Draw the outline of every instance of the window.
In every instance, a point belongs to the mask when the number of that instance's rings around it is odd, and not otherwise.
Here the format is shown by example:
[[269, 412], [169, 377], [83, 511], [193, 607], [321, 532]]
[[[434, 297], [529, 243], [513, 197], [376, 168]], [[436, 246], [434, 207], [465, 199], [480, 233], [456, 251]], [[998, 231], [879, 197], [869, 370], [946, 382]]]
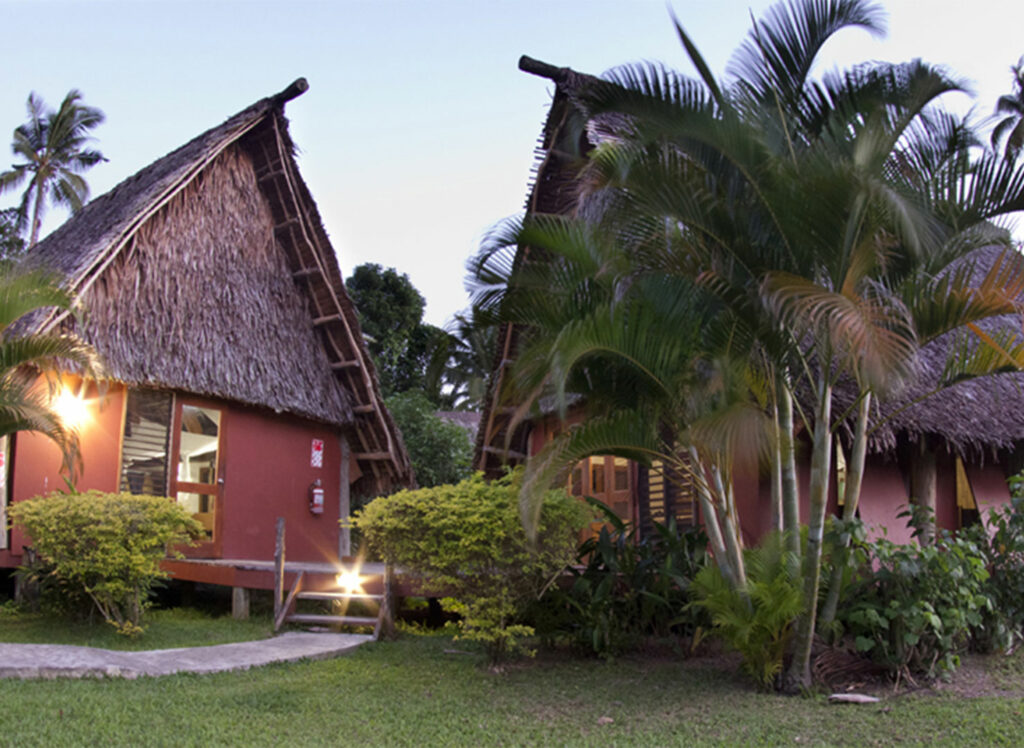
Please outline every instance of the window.
[[171, 420], [172, 397], [170, 393], [145, 390], [129, 390], [126, 397], [126, 412], [122, 448], [120, 487], [122, 491], [138, 494], [167, 495], [167, 459]]

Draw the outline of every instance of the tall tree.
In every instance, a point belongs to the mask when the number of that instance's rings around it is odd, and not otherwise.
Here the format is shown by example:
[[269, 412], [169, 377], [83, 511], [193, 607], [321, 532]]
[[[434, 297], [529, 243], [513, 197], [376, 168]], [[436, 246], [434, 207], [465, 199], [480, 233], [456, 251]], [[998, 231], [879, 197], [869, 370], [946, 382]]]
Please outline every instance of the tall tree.
[[1004, 153], [1007, 158], [1015, 157], [1024, 146], [1024, 57], [1021, 57], [1017, 64], [1011, 67], [1011, 73], [1013, 77], [1013, 91], [1009, 94], [1003, 95], [997, 100], [995, 114], [1002, 117], [991, 133], [991, 141], [993, 148], [999, 149], [1001, 142], [1005, 141]]
[[15, 129], [11, 148], [15, 157], [22, 160], [0, 175], [0, 193], [17, 188], [28, 180], [19, 208], [22, 226], [30, 221], [29, 248], [37, 242], [47, 201], [66, 206], [73, 212], [79, 210], [89, 197], [88, 184], [80, 174], [105, 159], [99, 151], [87, 147], [92, 138], [90, 132], [105, 120], [101, 110], [81, 104], [82, 94], [76, 90], [70, 90], [56, 111], [47, 109], [43, 100], [32, 92], [27, 101], [28, 121]]
[[346, 287], [358, 311], [363, 331], [368, 339], [368, 346], [377, 366], [384, 396], [413, 389], [422, 389], [425, 369], [424, 358], [432, 347], [430, 330], [423, 329], [422, 318], [425, 306], [425, 300], [406, 275], [374, 263], [367, 263], [356, 267], [346, 282]]

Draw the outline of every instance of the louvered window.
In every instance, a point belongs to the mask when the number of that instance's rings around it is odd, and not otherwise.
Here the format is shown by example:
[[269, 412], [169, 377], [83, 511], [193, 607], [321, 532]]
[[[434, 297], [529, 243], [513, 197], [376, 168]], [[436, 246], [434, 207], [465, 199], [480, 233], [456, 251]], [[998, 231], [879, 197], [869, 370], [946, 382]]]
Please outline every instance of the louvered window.
[[653, 460], [650, 468], [641, 466], [638, 472], [638, 493], [639, 515], [642, 535], [647, 536], [654, 534], [654, 523], [665, 524], [670, 518], [674, 518], [679, 529], [693, 526], [697, 523], [695, 490], [692, 477], [689, 472], [689, 461], [684, 454], [679, 456], [683, 464], [678, 467], [666, 465], [660, 460]]
[[172, 397], [170, 393], [146, 390], [130, 390], [127, 394], [127, 401], [121, 461], [121, 490], [135, 494], [167, 495], [167, 474], [169, 443], [172, 409]]

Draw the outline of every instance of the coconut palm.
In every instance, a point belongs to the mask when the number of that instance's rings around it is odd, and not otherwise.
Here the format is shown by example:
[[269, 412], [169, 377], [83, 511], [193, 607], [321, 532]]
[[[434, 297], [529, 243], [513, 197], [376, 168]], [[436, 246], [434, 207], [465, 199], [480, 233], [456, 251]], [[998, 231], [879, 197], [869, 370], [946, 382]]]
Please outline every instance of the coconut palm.
[[[789, 689], [809, 685], [810, 644], [816, 621], [823, 530], [834, 433], [840, 420], [852, 421], [854, 436], [847, 491], [858, 492], [872, 401], [908, 378], [918, 342], [984, 317], [1017, 309], [1012, 292], [1002, 287], [967, 293], [948, 282], [950, 269], [979, 245], [1008, 241], [1007, 233], [991, 228], [990, 220], [1022, 207], [1022, 171], [988, 156], [973, 161], [967, 129], [935, 108], [936, 98], [960, 86], [941, 71], [919, 62], [863, 67], [814, 82], [808, 75], [819, 48], [837, 31], [852, 25], [880, 31], [876, 6], [859, 0], [807, 1], [777, 5], [758, 23], [731, 62], [726, 84], [716, 80], [681, 26], [678, 34], [702, 78], [695, 80], [649, 65], [624, 68], [578, 94], [590, 116], [628, 115], [628, 128], [596, 149], [581, 180], [603, 205], [600, 229], [589, 232], [614, 250], [597, 253], [592, 244], [563, 251], [552, 241], [545, 248], [555, 287], [563, 289], [568, 256], [579, 260], [571, 272], [584, 270], [589, 255], [598, 272], [615, 277], [609, 312], [601, 311], [609, 326], [625, 322], [614, 310], [664, 302], [637, 279], [686, 279], [718, 307], [710, 329], [686, 352], [685, 378], [655, 379], [651, 401], [638, 402], [632, 413], [592, 387], [616, 368], [583, 365], [594, 353], [569, 357], [577, 330], [566, 325], [553, 339], [533, 310], [503, 299], [511, 316], [530, 331], [525, 348], [548, 346], [553, 355], [526, 357], [524, 381], [542, 382], [536, 361], [544, 361], [556, 393], [573, 383], [592, 402], [602, 402], [607, 433], [589, 446], [626, 457], [640, 443], [613, 432], [634, 417], [654, 423], [637, 453], [650, 455], [651, 429], [689, 447], [700, 489], [715, 496], [704, 515], [724, 536], [715, 556], [735, 565], [728, 479], [738, 442], [729, 435], [748, 431], [731, 427], [758, 405], [774, 414], [773, 463], [791, 537], [796, 540], [796, 486], [793, 464], [793, 402], [804, 401], [803, 421], [811, 442], [810, 518], [803, 567], [805, 610], [799, 622]], [[665, 336], [631, 321], [630, 333], [653, 336], [617, 349], [592, 342], [604, 357], [615, 357], [641, 381], [652, 365], [633, 351], [665, 345]], [[555, 443], [528, 467], [527, 489], [534, 475], [547, 478], [562, 459], [583, 457], [585, 427]], [[686, 410], [687, 391], [715, 391], [715, 381], [729, 382], [718, 405], [704, 414]], [[834, 389], [842, 380], [852, 381], [857, 395], [849, 420], [833, 415]], [[562, 233], [577, 243], [587, 230], [575, 224]], [[729, 352], [728, 363], [709, 376], [722, 350]], [[534, 248], [544, 239], [528, 232], [520, 239]], [[578, 287], [589, 293], [595, 284], [581, 277]], [[732, 568], [732, 578], [742, 584], [741, 569]], [[672, 331], [688, 329], [680, 319]]]
[[104, 159], [100, 152], [86, 147], [91, 139], [89, 132], [103, 122], [104, 116], [101, 110], [81, 104], [82, 94], [76, 90], [70, 90], [56, 111], [46, 109], [44, 101], [33, 92], [27, 100], [28, 121], [15, 129], [12, 144], [13, 155], [22, 161], [14, 164], [10, 170], [0, 174], [0, 193], [17, 188], [28, 180], [19, 207], [22, 225], [31, 220], [29, 247], [37, 242], [46, 202], [67, 206], [73, 213], [81, 208], [89, 196], [88, 186], [81, 173]]
[[991, 134], [991, 143], [994, 149], [999, 149], [1001, 142], [1005, 141], [1004, 152], [1007, 158], [1016, 156], [1024, 145], [1024, 56], [1010, 69], [1013, 77], [1013, 93], [1002, 95], [996, 102], [996, 115], [1004, 115], [1002, 119], [997, 123]]
[[24, 318], [37, 310], [49, 307], [71, 309], [74, 301], [49, 275], [5, 261], [0, 263], [0, 437], [23, 431], [38, 432], [53, 440], [64, 452], [66, 466], [71, 467], [77, 454], [77, 442], [75, 433], [64, 425], [52, 406], [51, 398], [56, 384], [55, 375], [70, 368], [85, 376], [94, 378], [100, 376], [101, 368], [96, 353], [91, 347], [73, 335], [54, 333], [36, 334], [24, 332]]

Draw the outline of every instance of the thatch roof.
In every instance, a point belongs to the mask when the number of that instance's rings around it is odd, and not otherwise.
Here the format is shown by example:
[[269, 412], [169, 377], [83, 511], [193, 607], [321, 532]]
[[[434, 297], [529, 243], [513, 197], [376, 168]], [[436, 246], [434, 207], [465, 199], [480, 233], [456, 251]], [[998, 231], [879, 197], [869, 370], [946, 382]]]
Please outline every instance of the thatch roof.
[[308, 88], [303, 78], [281, 93], [259, 101], [144, 168], [89, 204], [31, 250], [31, 261], [59, 273], [87, 311], [81, 322], [54, 311], [31, 318], [26, 325], [35, 331], [73, 326], [98, 349], [113, 377], [130, 385], [165, 388], [227, 399], [324, 422], [347, 430], [370, 492], [411, 483], [411, 469], [401, 438], [382, 400], [355, 311], [343, 285], [339, 266], [315, 205], [296, 165], [283, 105]]
[[[870, 448], [877, 453], [893, 450], [900, 435], [913, 441], [926, 435], [958, 452], [1004, 448], [1024, 439], [1024, 374], [1003, 374], [962, 382], [916, 403], [924, 395], [932, 391], [942, 372], [955, 337], [950, 335], [936, 341], [920, 353], [919, 376], [913, 384], [881, 404], [876, 418], [885, 422], [874, 433]], [[588, 207], [581, 203], [577, 180], [582, 157], [594, 146], [628, 127], [628, 120], [603, 115], [596, 121], [588, 116], [579, 95], [583, 88], [599, 81], [596, 77], [522, 57], [519, 69], [551, 80], [556, 84], [551, 106], [540, 137], [535, 174], [526, 205], [527, 213], [583, 214]], [[515, 354], [517, 331], [514, 326], [504, 325], [498, 337], [499, 342], [477, 438], [474, 466], [496, 474], [505, 461], [515, 461], [526, 454], [526, 428], [521, 425], [510, 435], [514, 407], [499, 400], [502, 376]], [[987, 323], [990, 328], [1008, 324], [1020, 331], [1021, 320], [1008, 318]], [[530, 248], [521, 248], [515, 259], [516, 265], [529, 261]], [[843, 412], [843, 391], [839, 391], [836, 412]], [[989, 265], [1001, 250], [988, 250]], [[979, 265], [985, 266], [986, 255], [981, 255]]]
[[[1003, 448], [1010, 448], [1024, 439], [1024, 373], [1010, 372], [965, 380], [944, 389], [936, 390], [951, 354], [966, 345], [970, 350], [984, 344], [972, 332], [963, 331], [944, 335], [919, 350], [916, 377], [904, 390], [894, 393], [880, 403], [875, 419], [880, 425], [873, 433], [869, 448], [876, 453], [894, 450], [901, 435], [912, 441], [929, 436], [950, 450], [961, 454], [991, 452]], [[1000, 247], [990, 247], [973, 253], [969, 258], [975, 265], [974, 283], [980, 283], [982, 274], [997, 263], [1014, 263], [1024, 270], [1024, 257]], [[1022, 334], [1022, 317], [1008, 315], [986, 320], [978, 325], [988, 335], [998, 331]], [[847, 393], [839, 391], [836, 399], [842, 401]]]

